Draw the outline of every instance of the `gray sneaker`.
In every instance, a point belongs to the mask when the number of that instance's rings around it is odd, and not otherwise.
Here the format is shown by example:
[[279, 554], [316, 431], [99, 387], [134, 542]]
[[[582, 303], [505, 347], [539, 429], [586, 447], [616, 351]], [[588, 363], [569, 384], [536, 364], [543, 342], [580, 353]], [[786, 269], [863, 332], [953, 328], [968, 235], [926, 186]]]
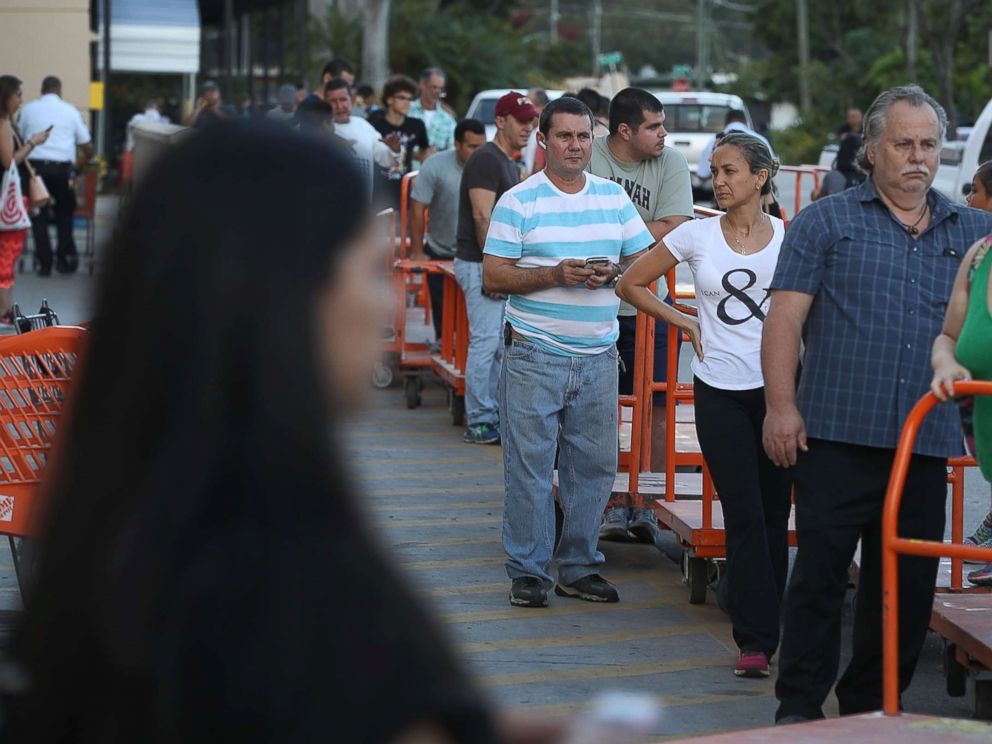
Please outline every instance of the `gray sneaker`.
[[500, 441], [500, 436], [498, 428], [491, 424], [481, 424], [473, 426], [468, 426], [462, 440], [467, 443], [487, 445], [490, 444], [498, 444]]
[[599, 533], [600, 539], [626, 541], [631, 539], [631, 535], [628, 531], [628, 508], [618, 506], [608, 509], [604, 514]]
[[628, 525], [629, 532], [640, 542], [655, 543], [659, 532], [657, 517], [652, 509], [642, 508], [631, 509]]

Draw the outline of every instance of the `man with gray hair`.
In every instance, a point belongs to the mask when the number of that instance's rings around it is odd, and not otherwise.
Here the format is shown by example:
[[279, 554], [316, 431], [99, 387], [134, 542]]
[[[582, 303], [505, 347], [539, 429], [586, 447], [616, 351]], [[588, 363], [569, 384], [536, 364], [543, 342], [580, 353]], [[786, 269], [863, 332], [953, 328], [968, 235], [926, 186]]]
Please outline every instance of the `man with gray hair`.
[[[886, 90], [874, 102], [865, 119], [865, 141], [859, 163], [870, 175], [863, 184], [802, 209], [787, 232], [771, 287], [771, 305], [764, 325], [762, 359], [767, 405], [763, 442], [770, 459], [781, 467], [794, 467], [796, 523], [799, 549], [784, 603], [784, 628], [777, 686], [777, 723], [823, 718], [822, 705], [835, 681], [840, 715], [873, 711], [882, 707], [881, 517], [884, 498], [901, 426], [916, 401], [928, 391], [931, 377], [930, 348], [941, 327], [956, 274], [967, 247], [992, 231], [992, 215], [956, 205], [931, 188], [947, 124], [944, 109], [918, 86]], [[944, 535], [947, 458], [962, 452], [962, 435], [955, 407], [939, 407], [922, 425], [913, 451], [899, 521], [900, 536], [940, 541]], [[900, 690], [908, 688], [928, 628], [938, 561], [913, 557], [899, 561]], [[852, 660], [838, 682], [842, 612], [850, 563], [861, 538], [860, 583], [854, 621]], [[796, 382], [801, 340], [806, 344], [798, 391]]]
[[442, 69], [431, 67], [422, 71], [419, 83], [420, 96], [411, 106], [408, 116], [421, 119], [427, 128], [429, 145], [437, 152], [454, 147], [454, 134], [457, 122], [444, 108], [442, 102], [446, 94], [446, 76]]

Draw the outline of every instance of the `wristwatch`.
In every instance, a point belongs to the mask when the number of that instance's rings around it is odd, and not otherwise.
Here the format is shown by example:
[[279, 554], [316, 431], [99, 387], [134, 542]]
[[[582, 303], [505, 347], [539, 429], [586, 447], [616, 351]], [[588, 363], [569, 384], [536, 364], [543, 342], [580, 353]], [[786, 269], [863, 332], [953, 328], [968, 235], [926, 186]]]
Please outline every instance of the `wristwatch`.
[[623, 275], [623, 270], [620, 264], [613, 264], [616, 268], [616, 274], [614, 278], [609, 282], [607, 286], [611, 288], [615, 288]]

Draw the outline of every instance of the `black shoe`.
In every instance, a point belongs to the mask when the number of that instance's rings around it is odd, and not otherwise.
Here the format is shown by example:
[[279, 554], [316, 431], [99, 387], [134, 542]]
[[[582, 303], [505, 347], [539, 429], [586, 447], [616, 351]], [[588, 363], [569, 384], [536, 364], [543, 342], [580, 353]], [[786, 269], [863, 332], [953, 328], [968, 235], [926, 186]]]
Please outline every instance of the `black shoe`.
[[51, 275], [52, 271], [51, 265], [43, 265], [38, 267], [37, 271], [37, 275], [41, 277], [46, 277]]
[[811, 719], [793, 713], [792, 715], [788, 715], [776, 720], [775, 725], [778, 726], [797, 724], [809, 722]]
[[571, 585], [565, 585], [560, 582], [555, 586], [555, 592], [558, 596], [576, 598], [594, 602], [614, 603], [619, 601], [618, 593], [612, 584], [597, 574], [591, 574], [581, 578]]
[[646, 543], [655, 543], [660, 533], [657, 517], [652, 509], [639, 508], [631, 509], [630, 520], [628, 524], [628, 529], [631, 534], [641, 542]]
[[56, 262], [56, 270], [60, 273], [73, 273], [77, 271], [79, 263], [77, 256], [74, 255], [58, 258]]
[[519, 607], [546, 607], [548, 603], [548, 596], [540, 579], [530, 576], [525, 576], [512, 579], [509, 600], [511, 605]]

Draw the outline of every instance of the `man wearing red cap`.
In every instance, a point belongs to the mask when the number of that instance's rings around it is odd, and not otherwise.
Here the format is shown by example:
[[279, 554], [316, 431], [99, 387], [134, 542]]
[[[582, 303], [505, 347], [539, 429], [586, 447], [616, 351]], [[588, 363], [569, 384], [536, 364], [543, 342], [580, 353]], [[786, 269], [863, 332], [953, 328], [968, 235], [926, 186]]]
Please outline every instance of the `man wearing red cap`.
[[484, 292], [482, 281], [482, 252], [495, 202], [519, 181], [519, 169], [514, 157], [527, 143], [539, 112], [523, 93], [511, 92], [498, 99], [495, 109], [496, 137], [476, 151], [465, 164], [460, 187], [456, 258], [453, 264], [458, 282], [465, 296], [469, 323], [469, 345], [465, 371], [467, 428], [463, 441], [478, 444], [499, 444], [499, 414], [496, 391], [501, 359], [501, 336], [505, 299], [504, 295]]

